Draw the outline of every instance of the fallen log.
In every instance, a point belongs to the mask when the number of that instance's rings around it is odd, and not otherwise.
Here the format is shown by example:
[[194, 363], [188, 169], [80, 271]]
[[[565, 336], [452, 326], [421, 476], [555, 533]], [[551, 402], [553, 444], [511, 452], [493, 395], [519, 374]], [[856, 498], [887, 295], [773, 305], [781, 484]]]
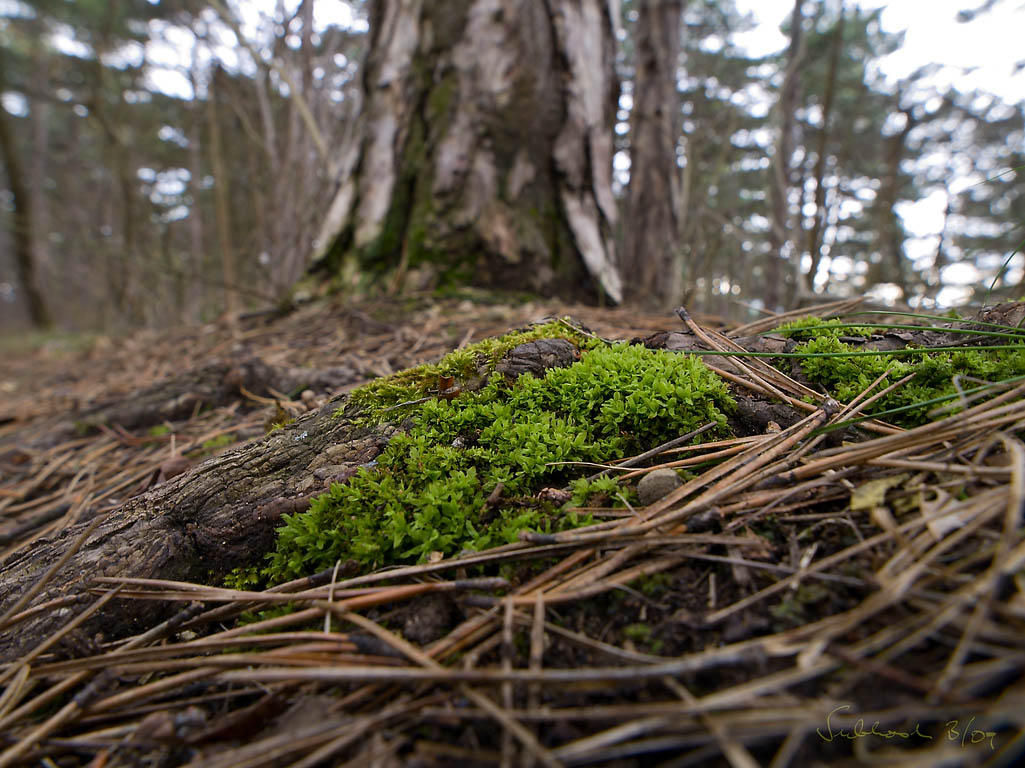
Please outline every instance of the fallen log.
[[[378, 454], [396, 428], [388, 425], [373, 429], [355, 427], [350, 418], [334, 418], [334, 410], [345, 401], [339, 398], [260, 439], [214, 457], [112, 510], [59, 571], [46, 573], [76, 542], [92, 521], [86, 520], [20, 552], [0, 567], [0, 615], [7, 615], [20, 598], [45, 578], [37, 595], [24, 608], [77, 595], [90, 602], [96, 597], [87, 593], [93, 578], [101, 576], [128, 576], [203, 581], [218, 580], [233, 568], [250, 563], [273, 546], [275, 528], [283, 513], [300, 511], [344, 471], [370, 461]], [[77, 633], [91, 641], [117, 638], [138, 632], [167, 617], [168, 608], [156, 602], [113, 600]], [[12, 660], [41, 642], [79, 611], [66, 606], [58, 610], [45, 612], [17, 625], [17, 631], [0, 631], [0, 659]]]

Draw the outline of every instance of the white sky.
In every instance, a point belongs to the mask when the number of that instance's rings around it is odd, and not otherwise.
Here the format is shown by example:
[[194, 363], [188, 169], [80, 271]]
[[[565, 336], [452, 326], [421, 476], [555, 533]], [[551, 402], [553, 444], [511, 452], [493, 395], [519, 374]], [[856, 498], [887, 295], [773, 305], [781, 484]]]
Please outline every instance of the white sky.
[[[185, 71], [189, 66], [194, 37], [189, 30], [161, 23], [153, 23], [150, 31], [156, 39], [147, 46], [147, 57], [152, 67], [164, 67], [150, 70], [149, 79], [152, 86], [170, 95], [188, 99], [193, 97], [191, 85]], [[241, 20], [241, 30], [248, 40], [254, 42], [266, 38], [266, 20], [274, 18], [279, 0], [227, 0], [227, 4], [234, 9]], [[327, 26], [335, 25], [347, 28], [356, 23], [349, 5], [341, 0], [316, 0], [314, 4], [314, 33], [321, 33]], [[218, 24], [212, 31], [222, 43], [217, 48], [217, 56], [225, 66], [250, 71], [251, 67], [247, 54], [242, 54], [233, 34]], [[283, 4], [287, 13], [294, 14], [300, 0], [284, 0]], [[196, 53], [204, 63], [210, 56], [205, 48]], [[201, 18], [213, 19], [213, 11], [205, 11]], [[298, 47], [299, 39], [287, 40], [289, 44]]]
[[[1025, 97], [1025, 72], [1013, 75], [1014, 62], [1025, 58], [1025, 49], [1022, 45], [1022, 33], [1025, 28], [1025, 3], [1020, 0], [1005, 0], [988, 13], [981, 14], [972, 22], [963, 25], [956, 22], [957, 12], [981, 4], [981, 0], [860, 0], [856, 4], [864, 8], [885, 8], [881, 19], [884, 29], [891, 32], [906, 31], [904, 45], [899, 51], [883, 60], [881, 69], [888, 79], [896, 80], [906, 76], [922, 65], [935, 62], [946, 66], [937, 79], [939, 83], [953, 85], [962, 91], [978, 88], [994, 93], [1009, 103], [1018, 103]], [[736, 38], [753, 54], [767, 54], [782, 49], [788, 42], [778, 29], [793, 7], [793, 0], [736, 0], [739, 9], [753, 13], [762, 23], [757, 29]], [[963, 72], [964, 68], [976, 68], [972, 73]]]

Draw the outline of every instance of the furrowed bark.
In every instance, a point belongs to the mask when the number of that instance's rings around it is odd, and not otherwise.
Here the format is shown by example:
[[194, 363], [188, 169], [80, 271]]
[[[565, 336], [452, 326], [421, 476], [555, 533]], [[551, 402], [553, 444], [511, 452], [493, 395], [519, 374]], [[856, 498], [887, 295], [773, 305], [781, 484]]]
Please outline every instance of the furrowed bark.
[[387, 0], [372, 7], [370, 52], [364, 66], [363, 111], [354, 153], [341, 161], [353, 169], [343, 180], [317, 242], [313, 268], [339, 275], [347, 282], [369, 269], [393, 287], [422, 287], [452, 279], [488, 286], [509, 286], [594, 300], [601, 291], [616, 302], [622, 295], [612, 234], [617, 215], [611, 186], [612, 126], [618, 88], [614, 74], [613, 15], [604, 0], [467, 0], [445, 4], [411, 0]]
[[[259, 440], [219, 455], [129, 501], [111, 513], [71, 559], [49, 581], [31, 605], [72, 595], [87, 595], [93, 579], [100, 576], [129, 576], [215, 583], [235, 567], [256, 563], [272, 546], [281, 515], [305, 510], [310, 497], [326, 490], [332, 480], [344, 476], [346, 471], [372, 460], [386, 444], [395, 427], [355, 428], [350, 419], [332, 416], [340, 401], [330, 403]], [[87, 520], [33, 545], [0, 566], [0, 615], [22, 595], [34, 586], [91, 523]], [[108, 640], [141, 632], [174, 612], [174, 604], [115, 599], [83, 626], [80, 632], [87, 640]], [[46, 612], [0, 633], [0, 660], [14, 660], [68, 622], [80, 608]]]

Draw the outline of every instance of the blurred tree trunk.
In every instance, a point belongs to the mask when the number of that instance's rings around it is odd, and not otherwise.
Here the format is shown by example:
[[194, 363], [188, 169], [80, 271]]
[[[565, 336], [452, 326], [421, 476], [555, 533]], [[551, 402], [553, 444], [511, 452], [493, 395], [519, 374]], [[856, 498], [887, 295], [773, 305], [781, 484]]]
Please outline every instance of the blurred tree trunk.
[[370, 46], [363, 73], [363, 108], [355, 171], [341, 183], [312, 268], [350, 283], [367, 279], [397, 287], [424, 287], [446, 281], [529, 290], [593, 300], [605, 295], [618, 302], [622, 293], [612, 237], [617, 214], [611, 187], [612, 127], [619, 89], [614, 72], [616, 7], [608, 0], [468, 0], [454, 4], [418, 0], [383, 0], [371, 6]]
[[[899, 200], [901, 179], [900, 166], [905, 156], [907, 139], [917, 123], [911, 108], [899, 109], [900, 92], [898, 92], [898, 112], [904, 115], [905, 121], [903, 128], [887, 140], [885, 168], [885, 175], [881, 182], [879, 197], [879, 220], [878, 229], [883, 263], [889, 266], [890, 278], [902, 291], [902, 300], [907, 301], [912, 292], [904, 262], [903, 247], [904, 235], [899, 215], [896, 210], [896, 205]], [[947, 212], [944, 218], [945, 226], [950, 207], [948, 194]], [[943, 236], [941, 232], [940, 243], [942, 244]]]
[[821, 260], [823, 231], [826, 220], [825, 200], [827, 195], [824, 183], [827, 149], [829, 141], [840, 56], [843, 43], [844, 11], [843, 3], [840, 4], [839, 17], [834, 29], [830, 50], [830, 58], [822, 109], [822, 124], [819, 131], [814, 172], [815, 185], [814, 202], [815, 211], [813, 223], [808, 235], [807, 248], [811, 261], [807, 280], [802, 268], [801, 259], [796, 257], [794, 271], [797, 278], [795, 282], [795, 297], [797, 304], [813, 294], [812, 286]]
[[[943, 217], [943, 223], [939, 232], [933, 264], [926, 272], [926, 288], [924, 295], [930, 299], [935, 300], [944, 286], [942, 274], [945, 267], [953, 261], [949, 252], [951, 244], [951, 218], [954, 213], [954, 198], [949, 187], [949, 182], [945, 182], [943, 190], [946, 202]], [[1023, 270], [1022, 277], [1019, 283], [1019, 291], [1025, 291], [1025, 270]]]
[[682, 0], [641, 0], [638, 4], [639, 15], [635, 31], [636, 59], [630, 134], [631, 177], [627, 207], [627, 231], [623, 261], [624, 273], [630, 276], [627, 296], [632, 302], [654, 308], [678, 305], [682, 296], [683, 266], [680, 262], [681, 193], [679, 172], [676, 160], [676, 146], [680, 131], [680, 114], [677, 78]]
[[[283, 232], [277, 258], [272, 263], [273, 292], [275, 296], [286, 296], [291, 286], [300, 275], [309, 251], [311, 220], [311, 210], [316, 210], [314, 197], [319, 189], [316, 170], [321, 166], [311, 148], [310, 133], [304, 129], [298, 99], [289, 99], [288, 136], [286, 162], [293, 176], [290, 189], [282, 203], [286, 204], [288, 228]], [[317, 95], [314, 89], [314, 44], [313, 40], [314, 0], [304, 0], [296, 13], [302, 18], [301, 42], [298, 60], [300, 70], [301, 94], [305, 102], [311, 109], [316, 105]]]
[[94, 54], [91, 64], [90, 96], [87, 105], [91, 117], [97, 122], [107, 140], [108, 164], [119, 193], [120, 211], [114, 215], [120, 217], [121, 242], [119, 247], [110, 246], [107, 251], [106, 266], [112, 304], [118, 316], [116, 322], [128, 321], [137, 325], [141, 320], [141, 298], [138, 294], [137, 277], [143, 265], [138, 240], [138, 216], [136, 174], [134, 155], [133, 120], [128, 119], [122, 84], [116, 71], [109, 71], [102, 59], [117, 47], [111, 36], [110, 27], [117, 9], [109, 6], [93, 43]]
[[783, 285], [782, 265], [791, 247], [789, 228], [789, 200], [791, 164], [793, 145], [794, 120], [798, 97], [799, 67], [804, 56], [802, 0], [795, 0], [790, 22], [791, 36], [786, 59], [787, 63], [777, 109], [778, 119], [778, 136], [771, 167], [770, 194], [772, 202], [772, 220], [769, 235], [770, 246], [765, 269], [765, 282], [763, 301], [767, 310], [775, 311], [779, 306]]
[[[57, 305], [52, 283], [52, 269], [49, 246], [52, 220], [47, 185], [51, 173], [50, 132], [54, 117], [54, 106], [46, 99], [30, 98], [28, 104], [32, 136], [31, 157], [29, 161], [28, 184], [32, 202], [34, 225], [33, 250], [36, 280], [47, 288], [47, 305]], [[42, 40], [37, 38], [33, 43], [31, 51], [33, 70], [33, 88], [37, 94], [51, 93], [51, 60]]]
[[[0, 151], [12, 200], [12, 240], [14, 260], [20, 286], [25, 296], [30, 321], [35, 328], [46, 329], [52, 327], [52, 318], [37, 282], [35, 240], [38, 235], [34, 218], [33, 199], [21, 161], [21, 153], [16, 144], [10, 116], [0, 104]], [[0, 52], [0, 93], [4, 90], [5, 78], [2, 52]]]
[[230, 178], [226, 170], [220, 124], [216, 106], [219, 69], [215, 69], [211, 75], [206, 103], [209, 134], [209, 147], [211, 167], [215, 181], [214, 188], [215, 216], [220, 254], [225, 305], [224, 309], [231, 316], [235, 316], [237, 309], [236, 274], [234, 248], [231, 235], [230, 207], [228, 186]]
[[[184, 322], [192, 323], [201, 321], [206, 303], [205, 298], [203, 267], [205, 248], [202, 180], [204, 175], [202, 159], [202, 106], [198, 96], [188, 103], [189, 130], [188, 139], [188, 161], [189, 175], [188, 188], [191, 201], [188, 214], [188, 242], [187, 289], [182, 313]], [[191, 58], [191, 66], [188, 71], [189, 80], [194, 94], [198, 94], [199, 50], [198, 43], [194, 43]]]

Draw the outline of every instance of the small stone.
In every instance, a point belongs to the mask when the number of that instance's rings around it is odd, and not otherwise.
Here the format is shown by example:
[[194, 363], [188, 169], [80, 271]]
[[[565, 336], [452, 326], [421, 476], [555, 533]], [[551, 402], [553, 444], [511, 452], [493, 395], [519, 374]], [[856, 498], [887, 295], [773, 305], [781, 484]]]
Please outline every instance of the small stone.
[[674, 470], [667, 468], [661, 468], [645, 474], [638, 483], [637, 490], [641, 505], [648, 506], [663, 498], [671, 492], [682, 485], [682, 481]]

